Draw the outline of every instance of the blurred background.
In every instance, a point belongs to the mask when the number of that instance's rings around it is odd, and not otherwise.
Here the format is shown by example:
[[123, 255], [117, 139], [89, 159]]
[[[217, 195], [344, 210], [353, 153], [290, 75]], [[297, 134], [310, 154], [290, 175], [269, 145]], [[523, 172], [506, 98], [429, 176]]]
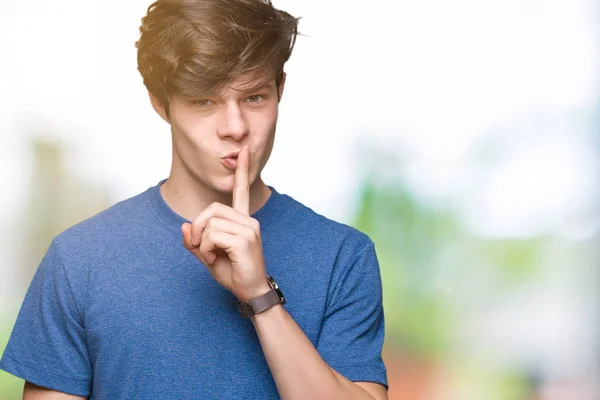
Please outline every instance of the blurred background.
[[[391, 400], [600, 400], [600, 56], [600, 5], [594, 0], [444, 0], [351, 2], [307, 0], [291, 2], [280, 0], [274, 4], [301, 18], [301, 33], [287, 69], [288, 77], [273, 154], [263, 174], [264, 181], [330, 218], [359, 228], [374, 240], [382, 271], [387, 334], [384, 355], [388, 370]], [[149, 1], [3, 0], [0, 18], [0, 178], [4, 183], [0, 204], [0, 353], [4, 349], [31, 278], [54, 235], [114, 203], [145, 190], [168, 176], [170, 156], [169, 128], [152, 110], [136, 66], [135, 40]], [[23, 382], [0, 370], [0, 400], [19, 399]]]

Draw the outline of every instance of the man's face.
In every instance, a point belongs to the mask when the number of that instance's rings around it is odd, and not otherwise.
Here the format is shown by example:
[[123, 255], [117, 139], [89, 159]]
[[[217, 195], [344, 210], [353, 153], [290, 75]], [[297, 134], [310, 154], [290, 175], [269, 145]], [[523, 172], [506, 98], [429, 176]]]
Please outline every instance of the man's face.
[[[168, 121], [171, 125], [173, 141], [173, 173], [190, 179], [210, 190], [221, 192], [231, 192], [233, 188], [235, 171], [222, 164], [226, 156], [233, 152], [239, 152], [244, 145], [248, 145], [250, 158], [249, 171], [249, 184], [252, 185], [268, 161], [273, 147], [278, 111], [279, 99], [283, 93], [284, 79], [279, 88], [279, 95], [274, 79], [262, 86], [250, 85], [243, 77], [228, 84], [221, 93], [196, 99], [174, 96], [170, 98], [169, 116]], [[164, 117], [164, 110], [156, 109]], [[154, 98], [153, 103], [157, 109]]]

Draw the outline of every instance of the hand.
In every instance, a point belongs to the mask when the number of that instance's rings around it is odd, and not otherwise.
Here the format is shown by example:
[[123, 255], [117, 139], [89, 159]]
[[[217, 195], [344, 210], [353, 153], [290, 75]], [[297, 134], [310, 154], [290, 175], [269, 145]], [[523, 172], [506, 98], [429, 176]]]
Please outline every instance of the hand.
[[182, 230], [184, 247], [197, 257], [207, 268], [215, 280], [224, 287], [229, 290], [241, 301], [248, 301], [261, 295], [270, 290], [270, 286], [266, 278], [266, 271], [261, 238], [259, 221], [250, 217], [249, 206], [249, 180], [248, 176], [249, 162], [248, 148], [244, 147], [239, 154], [234, 178], [233, 199], [233, 207], [229, 207], [221, 203], [215, 202], [204, 209], [192, 223], [183, 223]]

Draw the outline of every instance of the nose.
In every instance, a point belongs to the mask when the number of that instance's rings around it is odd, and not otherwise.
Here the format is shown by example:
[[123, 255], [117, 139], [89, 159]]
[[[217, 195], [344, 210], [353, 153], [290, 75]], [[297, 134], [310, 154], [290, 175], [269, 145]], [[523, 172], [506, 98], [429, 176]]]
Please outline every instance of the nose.
[[236, 141], [240, 141], [248, 132], [248, 126], [243, 112], [239, 104], [234, 103], [232, 104], [228, 104], [224, 109], [224, 114], [222, 117], [223, 122], [219, 130], [219, 135], [221, 138], [230, 137]]

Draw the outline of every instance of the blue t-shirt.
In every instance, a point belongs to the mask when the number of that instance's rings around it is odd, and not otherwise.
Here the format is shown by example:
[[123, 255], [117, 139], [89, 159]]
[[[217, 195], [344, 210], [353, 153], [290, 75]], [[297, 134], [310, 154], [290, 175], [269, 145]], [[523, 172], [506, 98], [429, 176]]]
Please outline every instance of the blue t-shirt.
[[[0, 364], [1, 369], [40, 386], [93, 399], [278, 399], [279, 395], [252, 322], [238, 315], [235, 295], [219, 285], [200, 262], [183, 247], [180, 226], [186, 220], [171, 210], [160, 195], [160, 183], [141, 194], [119, 203], [91, 218], [66, 230], [53, 240], [31, 283]], [[379, 382], [387, 387], [386, 370], [381, 357], [384, 334], [381, 278], [374, 245], [367, 235], [347, 225], [330, 220], [270, 186], [272, 192], [266, 203], [251, 216], [260, 222], [267, 273], [275, 277], [287, 300], [286, 309], [329, 365], [349, 380]]]

